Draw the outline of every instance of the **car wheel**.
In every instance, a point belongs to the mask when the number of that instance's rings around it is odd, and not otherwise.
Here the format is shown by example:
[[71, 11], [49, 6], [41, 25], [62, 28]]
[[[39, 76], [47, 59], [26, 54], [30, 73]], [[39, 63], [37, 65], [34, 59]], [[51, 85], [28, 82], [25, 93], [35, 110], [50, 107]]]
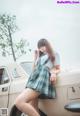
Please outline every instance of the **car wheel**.
[[11, 116], [27, 116], [27, 115], [18, 110], [16, 106], [14, 105], [11, 110], [10, 115]]

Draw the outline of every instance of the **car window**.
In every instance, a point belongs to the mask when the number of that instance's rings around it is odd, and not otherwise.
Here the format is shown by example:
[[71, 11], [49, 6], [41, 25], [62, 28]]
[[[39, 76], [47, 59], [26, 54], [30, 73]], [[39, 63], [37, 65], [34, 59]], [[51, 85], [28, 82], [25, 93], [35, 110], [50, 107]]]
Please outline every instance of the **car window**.
[[33, 62], [23, 62], [19, 65], [21, 65], [26, 72], [26, 73], [30, 75], [32, 71], [32, 68]]
[[9, 78], [7, 72], [5, 68], [1, 68], [0, 71], [0, 84], [4, 84], [9, 82]]

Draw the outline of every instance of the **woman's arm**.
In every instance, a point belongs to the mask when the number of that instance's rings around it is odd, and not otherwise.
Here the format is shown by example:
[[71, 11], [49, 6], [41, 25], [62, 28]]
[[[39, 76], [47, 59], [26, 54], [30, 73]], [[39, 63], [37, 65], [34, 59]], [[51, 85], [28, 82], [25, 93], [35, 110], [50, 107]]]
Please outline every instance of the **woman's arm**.
[[36, 66], [35, 63], [35, 61], [33, 61], [32, 71], [33, 70], [34, 70]]
[[35, 50], [34, 55], [34, 59], [32, 69], [34, 70], [36, 66], [39, 55], [39, 51], [37, 50]]
[[56, 80], [57, 74], [61, 73], [60, 72], [60, 57], [58, 53], [56, 51], [55, 56], [54, 66], [50, 71], [51, 75], [50, 79], [51, 83], [54, 83], [52, 84], [56, 83]]
[[56, 83], [57, 78], [56, 80], [57, 74], [61, 73], [60, 72], [60, 65], [56, 65], [55, 67], [50, 70], [51, 76], [50, 75], [50, 80], [52, 84]]

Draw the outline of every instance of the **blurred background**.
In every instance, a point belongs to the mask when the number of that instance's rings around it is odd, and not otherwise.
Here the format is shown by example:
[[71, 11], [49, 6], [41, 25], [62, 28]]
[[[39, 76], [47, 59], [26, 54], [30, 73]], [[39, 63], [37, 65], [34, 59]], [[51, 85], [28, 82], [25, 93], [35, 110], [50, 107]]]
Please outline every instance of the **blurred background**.
[[[3, 16], [3, 14], [8, 14], [8, 16], [12, 16], [15, 15], [16, 24], [18, 27], [18, 29], [14, 31], [16, 32], [11, 33], [12, 35], [11, 34], [14, 43], [17, 44], [15, 47], [16, 50], [13, 51], [15, 51], [17, 56], [16, 61], [17, 62], [28, 61], [33, 60], [33, 55], [35, 48], [36, 50], [37, 41], [42, 38], [45, 38], [49, 40], [54, 50], [58, 52], [60, 56], [61, 64], [62, 69], [75, 69], [80, 67], [80, 4], [57, 4], [57, 0], [53, 1], [55, 0], [0, 0], [0, 15]], [[6, 41], [0, 38], [0, 45], [1, 43], [0, 52], [0, 65], [1, 65], [14, 62], [12, 55], [9, 53], [10, 47], [6, 48], [8, 47], [6, 46], [11, 44], [9, 43], [6, 45], [4, 45], [7, 50], [7, 56], [4, 52], [5, 50], [2, 51], [2, 41], [3, 43], [5, 42], [6, 44], [7, 39]], [[24, 49], [25, 50], [20, 51], [23, 44], [25, 44]], [[20, 55], [20, 53], [23, 53], [23, 52], [25, 53]], [[19, 47], [18, 52], [16, 52]], [[26, 40], [26, 45], [25, 43]], [[18, 43], [21, 42], [23, 43]], [[2, 55], [3, 52], [3, 57]], [[26, 49], [26, 53], [25, 51]]]

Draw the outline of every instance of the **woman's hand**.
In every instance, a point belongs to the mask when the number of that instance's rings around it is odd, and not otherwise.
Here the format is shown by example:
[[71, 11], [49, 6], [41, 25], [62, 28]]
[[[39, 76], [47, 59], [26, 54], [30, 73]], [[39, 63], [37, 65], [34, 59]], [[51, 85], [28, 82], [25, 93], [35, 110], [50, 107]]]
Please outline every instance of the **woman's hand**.
[[52, 73], [50, 77], [50, 80], [51, 84], [55, 84], [57, 79], [56, 78], [56, 74], [54, 73]]

